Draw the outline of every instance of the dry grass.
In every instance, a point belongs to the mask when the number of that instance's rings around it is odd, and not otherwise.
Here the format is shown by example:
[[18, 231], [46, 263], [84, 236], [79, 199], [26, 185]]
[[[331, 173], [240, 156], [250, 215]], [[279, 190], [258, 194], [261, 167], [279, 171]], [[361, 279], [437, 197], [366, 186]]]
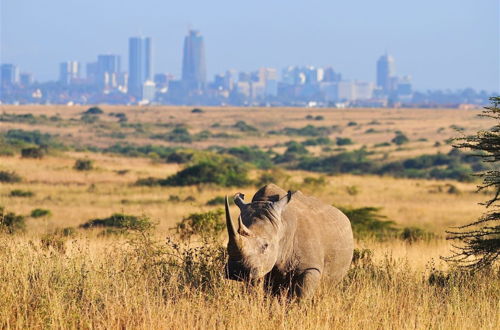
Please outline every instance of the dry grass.
[[[207, 255], [195, 257], [196, 262], [189, 266], [165, 248], [164, 238], [174, 233], [169, 229], [188, 214], [217, 208], [205, 204], [212, 198], [240, 191], [251, 197], [257, 187], [225, 188], [213, 186], [185, 187], [140, 187], [132, 185], [137, 179], [150, 176], [165, 177], [179, 170], [179, 165], [159, 163], [143, 158], [130, 158], [92, 153], [60, 152], [39, 160], [0, 156], [0, 170], [16, 171], [25, 180], [20, 183], [0, 185], [0, 205], [18, 214], [29, 215], [34, 208], [50, 209], [52, 216], [39, 218], [27, 218], [27, 233], [14, 235], [0, 234], [0, 328], [78, 328], [207, 329], [216, 328], [245, 329], [329, 329], [334, 328], [359, 329], [497, 329], [500, 323], [500, 283], [498, 274], [481, 274], [436, 285], [428, 282], [429, 275], [438, 269], [449, 271], [439, 257], [449, 254], [450, 244], [443, 239], [444, 230], [477, 218], [483, 210], [477, 203], [485, 199], [484, 195], [476, 194], [474, 183], [404, 179], [385, 177], [343, 175], [325, 177], [324, 185], [303, 185], [303, 178], [319, 175], [300, 171], [286, 172], [291, 178], [283, 185], [300, 189], [334, 205], [360, 207], [369, 206], [382, 207], [382, 212], [401, 226], [417, 226], [436, 233], [440, 238], [411, 244], [398, 240], [383, 242], [365, 241], [357, 242], [357, 247], [373, 250], [373, 260], [353, 266], [349, 277], [340, 285], [324, 282], [313, 301], [297, 304], [274, 298], [266, 298], [262, 291], [249, 289], [221, 278], [223, 256], [212, 245], [203, 245]], [[233, 132], [229, 127], [242, 118], [262, 131], [287, 127], [341, 125], [344, 130], [336, 135], [353, 138], [357, 143], [353, 148], [387, 141], [400, 129], [414, 141], [397, 151], [394, 146], [378, 148], [378, 157], [387, 152], [390, 159], [449, 150], [447, 145], [435, 147], [433, 143], [458, 135], [450, 126], [455, 123], [470, 132], [489, 124], [475, 116], [478, 112], [460, 110], [358, 109], [354, 110], [263, 108], [257, 109], [209, 108], [201, 115], [191, 114], [190, 108], [170, 107], [137, 108], [123, 107], [104, 107], [105, 112], [126, 112], [130, 122], [186, 122], [195, 132], [204, 129], [207, 123], [220, 122], [222, 131]], [[158, 224], [152, 233], [137, 237], [99, 236], [96, 231], [79, 230], [72, 237], [50, 236], [54, 240], [48, 248], [41, 242], [57, 228], [76, 227], [89, 219], [106, 217], [116, 212], [146, 216]], [[96, 133], [95, 128], [77, 123], [69, 126], [0, 123], [0, 131], [14, 128], [35, 129], [60, 135], [70, 142], [84, 141], [90, 145], [107, 146], [118, 141]], [[54, 115], [58, 112], [64, 120], [78, 118], [84, 107], [1, 107], [4, 112]], [[280, 136], [249, 136], [221, 142], [226, 146], [244, 144], [266, 146], [296, 138]], [[95, 170], [79, 172], [73, 169], [75, 159], [88, 158], [94, 161]], [[13, 188], [35, 192], [33, 197], [11, 197], [10, 192]], [[325, 116], [325, 121], [305, 121], [305, 116], [310, 113]], [[127, 142], [169, 144], [140, 137]], [[219, 143], [210, 139], [192, 144], [198, 148]], [[366, 134], [362, 132], [372, 127], [382, 132]], [[449, 184], [455, 186], [460, 193], [448, 193]], [[172, 195], [179, 196], [181, 203], [168, 200]], [[357, 121], [359, 126], [347, 126], [348, 121]], [[116, 120], [108, 116], [102, 116], [105, 122]], [[195, 201], [183, 201], [191, 195]], [[425, 136], [427, 142], [415, 141]], [[204, 285], [194, 284], [204, 280]], [[369, 124], [375, 120], [381, 124]]]
[[[460, 278], [442, 285], [429, 283], [427, 279], [432, 269], [428, 263], [427, 269], [411, 269], [412, 259], [380, 254], [377, 261], [364, 263], [353, 268], [349, 277], [338, 286], [325, 281], [313, 300], [299, 304], [282, 299], [266, 298], [261, 290], [244, 288], [241, 284], [226, 281], [221, 278], [221, 263], [206, 259], [196, 261], [208, 265], [208, 270], [186, 278], [187, 269], [171, 266], [163, 259], [150, 259], [157, 248], [147, 244], [135, 243], [136, 250], [117, 241], [96, 242], [83, 239], [68, 243], [70, 249], [64, 254], [40, 248], [37, 241], [19, 238], [0, 237], [0, 327], [5, 328], [86, 328], [197, 329], [218, 328], [241, 329], [328, 329], [335, 328], [358, 329], [429, 329], [496, 329], [499, 324], [500, 285], [494, 274], [481, 274], [471, 278]], [[195, 286], [192, 277], [208, 276], [209, 286]], [[405, 246], [423, 260], [421, 246]]]

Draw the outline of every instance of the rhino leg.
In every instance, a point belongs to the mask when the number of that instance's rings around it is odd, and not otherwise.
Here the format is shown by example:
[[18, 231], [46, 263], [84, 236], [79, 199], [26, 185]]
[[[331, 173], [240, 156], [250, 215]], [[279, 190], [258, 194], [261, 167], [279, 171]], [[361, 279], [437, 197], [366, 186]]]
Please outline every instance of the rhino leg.
[[311, 297], [318, 286], [320, 282], [321, 276], [319, 269], [315, 268], [309, 268], [299, 275], [294, 279], [293, 288], [293, 293], [297, 298], [302, 299], [306, 299]]

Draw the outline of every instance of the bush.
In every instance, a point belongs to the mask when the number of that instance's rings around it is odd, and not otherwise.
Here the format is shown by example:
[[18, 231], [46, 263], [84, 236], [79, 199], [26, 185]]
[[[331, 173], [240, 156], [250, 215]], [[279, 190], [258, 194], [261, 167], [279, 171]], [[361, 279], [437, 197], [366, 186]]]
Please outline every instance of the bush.
[[84, 114], [91, 115], [98, 115], [103, 113], [103, 110], [98, 107], [92, 107], [88, 109], [88, 110], [84, 112]]
[[206, 183], [211, 183], [222, 186], [244, 186], [250, 184], [250, 180], [248, 178], [248, 169], [246, 165], [240, 161], [234, 158], [222, 157], [224, 158], [219, 158], [203, 160], [195, 164], [188, 167], [160, 182], [161, 185], [170, 186], [184, 186], [201, 184]]
[[49, 216], [51, 215], [51, 211], [47, 209], [36, 208], [38, 209], [32, 209], [30, 216], [34, 218], [44, 217], [45, 216]]
[[195, 108], [191, 110], [191, 113], [203, 113], [204, 111], [202, 109], [198, 108]]
[[225, 198], [222, 196], [217, 196], [207, 201], [206, 205], [210, 206], [223, 205], [224, 205], [225, 201]]
[[289, 135], [308, 136], [315, 137], [322, 136], [327, 136], [338, 128], [334, 126], [332, 127], [325, 127], [327, 126], [317, 127], [312, 125], [308, 125], [301, 128], [293, 128], [287, 127], [280, 131], [272, 131], [268, 133], [273, 134], [280, 134]]
[[88, 171], [93, 169], [93, 161], [88, 159], [77, 159], [74, 165], [74, 169], [80, 171]]
[[309, 146], [326, 145], [330, 145], [334, 143], [327, 137], [319, 137], [317, 138], [313, 138], [302, 141], [302, 144], [305, 146]]
[[36, 147], [31, 147], [29, 148], [23, 148], [21, 151], [21, 156], [24, 158], [32, 158], [39, 159], [43, 158], [44, 154], [45, 154], [45, 150], [44, 148]]
[[22, 181], [22, 179], [18, 174], [13, 171], [0, 171], [0, 182], [7, 183], [17, 183]]
[[15, 213], [11, 212], [6, 212], [4, 208], [0, 206], [0, 231], [3, 231], [12, 234], [25, 231], [25, 220], [24, 216], [20, 215], [16, 215]]
[[397, 133], [395, 137], [391, 140], [391, 142], [397, 145], [400, 145], [405, 144], [409, 142], [409, 140], [407, 136], [401, 133]]
[[19, 189], [15, 189], [10, 192], [10, 196], [13, 197], [30, 197], [34, 196], [34, 193], [30, 191], [27, 191]]
[[110, 217], [98, 219], [100, 218], [90, 220], [79, 226], [82, 228], [87, 229], [98, 227], [104, 227], [120, 229], [125, 230], [145, 230], [151, 228], [153, 225], [149, 219], [144, 217], [140, 217], [119, 213], [114, 213]]
[[351, 208], [347, 207], [338, 207], [350, 220], [355, 238], [359, 239], [370, 238], [374, 238], [380, 240], [384, 240], [388, 238], [393, 238], [397, 236], [398, 230], [394, 225], [394, 221], [387, 220], [386, 216], [380, 214], [380, 208], [372, 207]]
[[235, 123], [233, 127], [237, 128], [238, 129], [243, 132], [256, 132], [259, 130], [256, 128], [248, 124], [244, 121], [239, 121]]
[[225, 221], [222, 216], [225, 212], [221, 209], [217, 209], [217, 210], [205, 212], [206, 213], [193, 213], [188, 216], [176, 225], [176, 232], [180, 235], [181, 239], [188, 239], [195, 235], [203, 237], [215, 237], [226, 228]]
[[338, 137], [336, 139], [336, 143], [338, 146], [351, 145], [355, 143], [349, 138], [346, 138]]
[[358, 124], [358, 123], [354, 121], [349, 121], [351, 122], [348, 122], [347, 126], [351, 127], [352, 126], [357, 126]]
[[241, 146], [239, 147], [235, 147], [227, 149], [221, 151], [233, 156], [245, 162], [251, 163], [257, 167], [261, 169], [268, 169], [272, 167], [273, 163], [269, 153], [263, 151], [256, 146], [252, 147], [246, 146]]

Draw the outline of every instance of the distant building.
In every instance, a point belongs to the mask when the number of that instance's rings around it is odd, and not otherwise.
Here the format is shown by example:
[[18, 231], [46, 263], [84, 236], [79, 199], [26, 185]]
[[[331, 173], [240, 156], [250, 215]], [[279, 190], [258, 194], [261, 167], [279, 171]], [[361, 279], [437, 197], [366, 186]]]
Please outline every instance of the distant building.
[[142, 93], [141, 103], [152, 103], [155, 99], [156, 91], [156, 87], [155, 83], [151, 80], [148, 80], [143, 83], [142, 89]]
[[182, 66], [182, 81], [188, 91], [193, 90], [197, 90], [201, 91], [205, 89], [206, 81], [206, 67], [205, 56], [204, 41], [199, 31], [194, 30], [190, 30], [184, 41], [183, 61]]
[[24, 72], [19, 74], [19, 82], [23, 87], [27, 87], [33, 84], [34, 80], [33, 75], [32, 73], [28, 73]]
[[152, 80], [152, 45], [151, 38], [147, 37], [133, 37], [129, 39], [129, 65], [128, 88], [128, 93], [140, 100], [141, 97], [143, 85], [147, 80]]
[[119, 84], [118, 82], [121, 69], [121, 57], [118, 55], [113, 55], [109, 54], [107, 55], [98, 55], [97, 62], [97, 84], [101, 90], [111, 88], [117, 88]]
[[328, 67], [324, 69], [323, 79], [321, 80], [324, 82], [338, 82], [342, 80], [342, 75], [339, 73], [335, 72], [333, 68], [329, 67]]
[[80, 78], [80, 74], [81, 68], [80, 63], [76, 61], [66, 61], [68, 62], [64, 62], [60, 63], [59, 68], [59, 81], [61, 84], [68, 85], [72, 84], [72, 83]]
[[93, 85], [97, 85], [98, 77], [98, 63], [96, 62], [91, 62], [86, 64], [86, 80], [88, 84]]
[[379, 87], [383, 92], [387, 94], [393, 90], [391, 82], [391, 78], [395, 75], [395, 62], [392, 56], [391, 56], [386, 53], [379, 58], [377, 62], [376, 69], [376, 81], [377, 87]]
[[14, 85], [18, 83], [19, 81], [19, 70], [17, 66], [13, 64], [2, 64], [0, 67], [0, 75], [1, 87], [9, 87]]

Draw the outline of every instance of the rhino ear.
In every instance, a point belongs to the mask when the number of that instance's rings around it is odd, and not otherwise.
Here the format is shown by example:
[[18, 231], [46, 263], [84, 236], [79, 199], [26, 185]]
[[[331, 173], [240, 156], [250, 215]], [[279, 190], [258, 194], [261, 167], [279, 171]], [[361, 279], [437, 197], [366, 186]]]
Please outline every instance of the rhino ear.
[[241, 210], [248, 205], [244, 201], [244, 194], [240, 193], [236, 193], [234, 197], [234, 202], [240, 209]]
[[286, 196], [285, 196], [279, 200], [273, 203], [273, 207], [279, 212], [283, 211], [288, 204], [291, 200], [294, 193], [293, 193], [290, 191], [288, 191]]

